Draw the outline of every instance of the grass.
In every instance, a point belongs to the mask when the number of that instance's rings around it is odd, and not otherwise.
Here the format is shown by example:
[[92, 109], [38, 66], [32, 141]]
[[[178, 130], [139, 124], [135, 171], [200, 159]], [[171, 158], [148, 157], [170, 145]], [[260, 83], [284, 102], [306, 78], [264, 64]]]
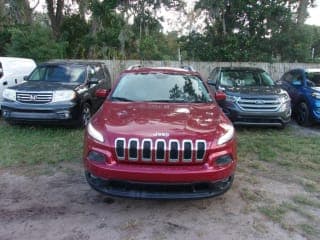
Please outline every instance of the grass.
[[81, 161], [82, 148], [83, 142], [83, 129], [73, 129], [53, 127], [29, 126], [11, 126], [0, 120], [0, 167], [10, 166], [31, 165], [42, 163], [56, 163], [64, 161]]
[[320, 168], [320, 159], [319, 150], [320, 136], [310, 136], [298, 135], [293, 128], [289, 127], [281, 131], [277, 129], [269, 128], [270, 129], [260, 128], [242, 128], [238, 129], [238, 154], [239, 158], [246, 166], [261, 170], [268, 169], [258, 163], [270, 163], [287, 170], [287, 171], [298, 170], [303, 172], [312, 180], [319, 180], [318, 175]]

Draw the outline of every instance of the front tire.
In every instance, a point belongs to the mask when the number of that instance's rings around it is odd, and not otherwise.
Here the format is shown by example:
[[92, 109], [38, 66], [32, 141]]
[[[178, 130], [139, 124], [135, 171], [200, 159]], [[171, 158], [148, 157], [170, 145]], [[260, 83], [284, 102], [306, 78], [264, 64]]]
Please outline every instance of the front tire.
[[304, 102], [300, 102], [297, 107], [296, 114], [296, 120], [299, 125], [304, 126], [309, 126], [311, 122], [310, 119], [310, 111], [308, 105]]
[[88, 103], [84, 103], [83, 108], [82, 106], [79, 122], [79, 126], [82, 127], [86, 127], [88, 124], [90, 120], [92, 115], [91, 114], [91, 105]]

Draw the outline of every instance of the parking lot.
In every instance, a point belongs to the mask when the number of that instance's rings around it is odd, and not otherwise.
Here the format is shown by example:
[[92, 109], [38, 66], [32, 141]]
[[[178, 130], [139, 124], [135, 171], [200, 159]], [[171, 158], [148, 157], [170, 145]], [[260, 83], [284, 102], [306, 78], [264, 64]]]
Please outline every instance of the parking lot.
[[[320, 160], [317, 154], [320, 140], [320, 127], [303, 128], [291, 123], [287, 130], [246, 128], [237, 129], [239, 146], [239, 162], [234, 185], [227, 193], [219, 197], [200, 200], [178, 201], [156, 201], [115, 198], [102, 195], [89, 188], [84, 177], [80, 151], [76, 159], [68, 161], [33, 163], [17, 163], [1, 167], [0, 198], [0, 239], [116, 239], [319, 239], [320, 205], [319, 180]], [[31, 135], [32, 127], [10, 127], [1, 121], [1, 128], [12, 128]], [[301, 156], [295, 152], [293, 142], [300, 139], [306, 145], [297, 152], [303, 152]], [[1, 140], [3, 145], [14, 148], [9, 138]], [[77, 133], [80, 142], [83, 135], [70, 128], [68, 131]], [[278, 144], [275, 139], [282, 142], [288, 138], [288, 143]], [[258, 145], [265, 140], [265, 145], [260, 149]], [[30, 150], [33, 144], [30, 138]], [[41, 128], [39, 132], [48, 130]], [[29, 153], [25, 152], [26, 158]]]

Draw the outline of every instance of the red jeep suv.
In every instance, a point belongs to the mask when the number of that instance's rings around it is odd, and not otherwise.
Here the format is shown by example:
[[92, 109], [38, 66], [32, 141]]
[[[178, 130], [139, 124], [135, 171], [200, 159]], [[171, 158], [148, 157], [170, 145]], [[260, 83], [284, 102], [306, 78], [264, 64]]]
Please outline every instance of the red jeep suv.
[[[203, 198], [222, 194], [229, 189], [233, 181], [237, 160], [235, 134], [233, 126], [217, 104], [215, 100], [224, 100], [225, 94], [218, 92], [214, 94], [202, 79], [199, 73], [189, 70], [174, 68], [157, 68], [135, 67], [121, 73], [118, 81], [100, 109], [92, 118], [86, 129], [84, 149], [84, 162], [86, 178], [91, 187], [98, 191], [109, 195], [138, 198], [169, 199]], [[107, 93], [102, 90], [95, 93], [101, 97], [106, 97]]]

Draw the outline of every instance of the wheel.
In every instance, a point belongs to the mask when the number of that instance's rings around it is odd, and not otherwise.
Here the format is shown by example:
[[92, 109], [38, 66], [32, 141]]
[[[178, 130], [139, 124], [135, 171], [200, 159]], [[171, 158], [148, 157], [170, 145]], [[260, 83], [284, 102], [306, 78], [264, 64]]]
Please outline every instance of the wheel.
[[80, 117], [79, 122], [79, 126], [82, 127], [83, 127], [87, 126], [90, 120], [91, 116], [91, 107], [89, 103], [84, 103], [82, 108]]
[[309, 126], [310, 124], [310, 112], [308, 107], [306, 103], [304, 102], [300, 102], [297, 107], [296, 114], [296, 120], [299, 125], [305, 126]]

